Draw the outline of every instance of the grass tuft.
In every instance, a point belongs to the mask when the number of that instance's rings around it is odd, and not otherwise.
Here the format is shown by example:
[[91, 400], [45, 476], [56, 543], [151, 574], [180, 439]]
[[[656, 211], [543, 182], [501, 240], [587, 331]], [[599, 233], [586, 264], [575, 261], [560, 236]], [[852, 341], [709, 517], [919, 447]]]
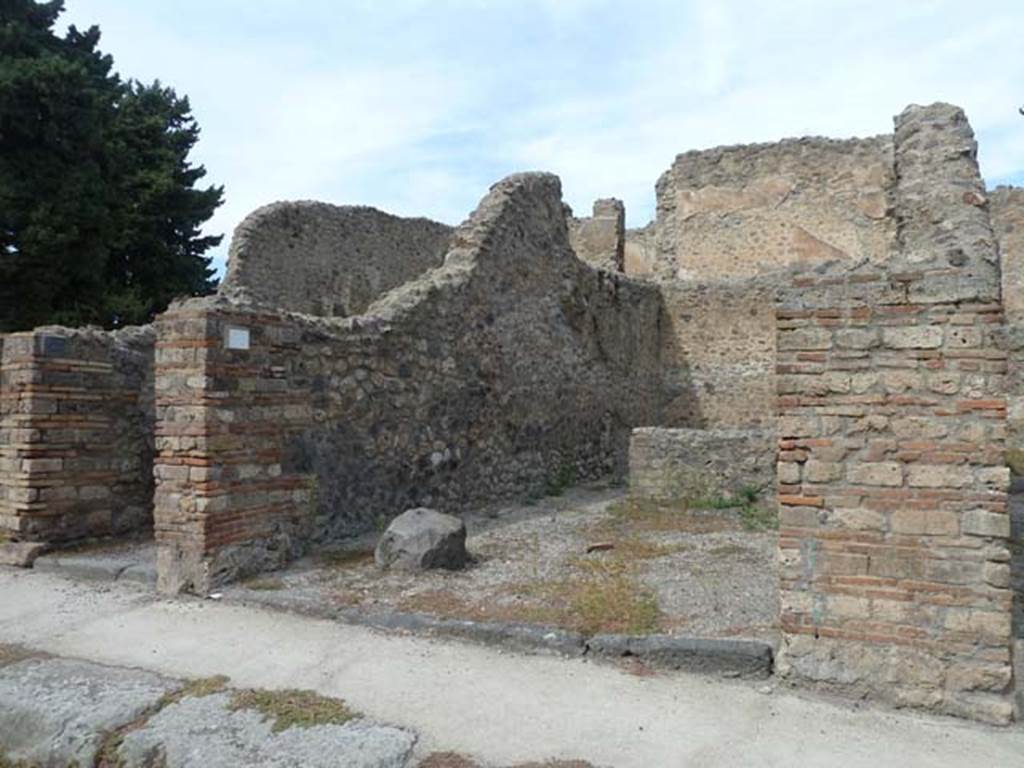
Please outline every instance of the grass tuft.
[[277, 690], [273, 691], [248, 689], [235, 692], [228, 708], [234, 711], [245, 709], [254, 710], [273, 720], [272, 731], [276, 733], [293, 727], [306, 728], [321, 725], [342, 725], [358, 716], [341, 700], [323, 696], [313, 691], [292, 689]]
[[1005, 460], [1006, 464], [1014, 475], [1024, 476], [1024, 450], [1020, 449], [1012, 448], [1005, 451]]
[[286, 587], [284, 580], [278, 577], [258, 577], [244, 582], [243, 586], [251, 590], [260, 591], [276, 591], [285, 589]]
[[364, 550], [341, 549], [337, 550], [324, 552], [319, 555], [320, 562], [330, 567], [337, 568], [354, 568], [368, 563], [374, 559], [374, 551]]

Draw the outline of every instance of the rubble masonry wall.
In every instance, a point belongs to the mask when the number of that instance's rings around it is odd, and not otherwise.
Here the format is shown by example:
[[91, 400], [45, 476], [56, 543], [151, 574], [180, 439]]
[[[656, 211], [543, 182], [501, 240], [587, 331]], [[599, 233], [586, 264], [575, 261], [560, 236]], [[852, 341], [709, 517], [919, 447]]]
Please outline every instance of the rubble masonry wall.
[[287, 311], [331, 317], [344, 317], [362, 313], [377, 297], [441, 264], [453, 228], [424, 218], [401, 218], [365, 206], [338, 206], [317, 202], [278, 202], [258, 209], [241, 221], [232, 238], [226, 274], [219, 292], [236, 298], [263, 303]]
[[[202, 592], [219, 582], [282, 564], [314, 542], [353, 534], [377, 527], [408, 508], [424, 504], [455, 513], [468, 504], [536, 491], [613, 471], [624, 474], [630, 428], [658, 421], [661, 299], [656, 288], [585, 266], [571, 251], [557, 177], [527, 173], [499, 182], [456, 234], [443, 266], [387, 295], [360, 316], [339, 321], [294, 315], [222, 297], [178, 303], [158, 322], [156, 518], [161, 588]], [[230, 326], [250, 331], [250, 349], [226, 350], [224, 341]]]

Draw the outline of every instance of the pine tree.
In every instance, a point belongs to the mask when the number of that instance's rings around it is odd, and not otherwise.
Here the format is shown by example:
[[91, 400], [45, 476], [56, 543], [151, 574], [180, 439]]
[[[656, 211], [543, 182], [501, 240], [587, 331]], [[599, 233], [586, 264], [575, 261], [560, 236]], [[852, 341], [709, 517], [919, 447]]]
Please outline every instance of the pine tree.
[[113, 60], [98, 49], [100, 33], [95, 25], [83, 33], [72, 26], [62, 37], [53, 28], [63, 8], [62, 0], [40, 3], [29, 0], [0, 0], [0, 331], [25, 329], [45, 323], [96, 324], [108, 327], [147, 321], [176, 295], [197, 295], [212, 291], [210, 259], [203, 254], [221, 238], [200, 236], [200, 228], [222, 201], [223, 188], [195, 189], [206, 169], [189, 165], [187, 157], [200, 134], [186, 100], [158, 83], [151, 86], [122, 81], [113, 70]]

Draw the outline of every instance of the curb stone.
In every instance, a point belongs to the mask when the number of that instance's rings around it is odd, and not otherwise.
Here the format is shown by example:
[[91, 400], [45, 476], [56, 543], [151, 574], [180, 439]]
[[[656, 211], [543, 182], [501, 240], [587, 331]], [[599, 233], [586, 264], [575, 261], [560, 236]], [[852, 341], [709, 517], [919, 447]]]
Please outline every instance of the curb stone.
[[481, 621], [441, 618], [426, 614], [394, 611], [369, 611], [352, 608], [326, 608], [306, 602], [284, 604], [270, 596], [239, 595], [236, 591], [231, 601], [382, 630], [463, 639], [486, 645], [526, 652], [548, 652], [570, 657], [587, 656], [610, 658], [635, 657], [653, 666], [694, 673], [715, 674], [729, 677], [764, 678], [773, 675], [774, 651], [771, 644], [763, 641], [688, 637], [667, 635], [635, 635], [599, 634], [588, 637], [580, 633], [547, 626], [522, 623]]
[[647, 635], [643, 636], [608, 634], [597, 634], [585, 641], [588, 652], [610, 657], [634, 657], [656, 666], [691, 672], [720, 674], [730, 676], [753, 678], [766, 678], [772, 675], [774, 653], [770, 644], [761, 641], [684, 637], [665, 635]]

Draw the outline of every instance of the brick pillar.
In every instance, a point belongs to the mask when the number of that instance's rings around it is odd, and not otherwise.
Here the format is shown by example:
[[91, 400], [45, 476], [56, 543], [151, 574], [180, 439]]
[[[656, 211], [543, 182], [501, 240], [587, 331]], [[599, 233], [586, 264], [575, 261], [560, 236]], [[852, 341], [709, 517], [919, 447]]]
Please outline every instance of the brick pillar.
[[779, 668], [783, 674], [889, 700], [894, 703], [1001, 723], [1011, 719], [1010, 607], [1007, 496], [1009, 474], [1003, 456], [1006, 427], [1006, 353], [1001, 347], [1002, 305], [997, 301], [914, 301], [905, 297], [927, 295], [930, 281], [948, 285], [949, 270], [901, 274], [861, 271], [838, 278], [799, 278], [799, 306], [780, 309], [778, 316], [780, 549], [783, 645]]
[[310, 393], [282, 377], [288, 361], [296, 356], [298, 332], [280, 315], [240, 309], [208, 298], [174, 306], [158, 320], [156, 363], [157, 411], [155, 477], [155, 531], [158, 548], [158, 586], [161, 591], [205, 593], [219, 584], [281, 565], [301, 553], [317, 500], [312, 475], [286, 471], [286, 435], [311, 423]]
[[8, 335], [4, 343], [0, 393], [0, 527], [13, 539], [54, 543], [122, 533], [151, 524], [151, 408], [152, 338], [150, 329], [138, 328], [115, 333], [55, 327]]

